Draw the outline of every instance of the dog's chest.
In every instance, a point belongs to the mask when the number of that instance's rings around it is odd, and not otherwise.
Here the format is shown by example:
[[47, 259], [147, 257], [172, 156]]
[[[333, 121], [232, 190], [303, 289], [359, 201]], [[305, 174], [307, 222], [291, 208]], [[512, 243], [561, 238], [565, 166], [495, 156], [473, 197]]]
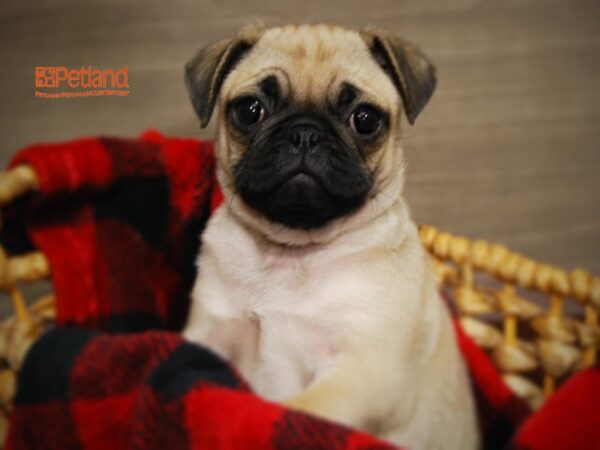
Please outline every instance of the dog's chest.
[[[206, 285], [201, 298], [206, 314], [220, 316], [220, 320], [243, 323], [242, 327], [232, 327], [237, 330], [244, 329], [229, 347], [231, 360], [248, 380], [255, 390], [265, 397], [277, 400], [296, 394], [309, 384], [316, 374], [328, 367], [333, 361], [337, 353], [337, 347], [345, 332], [349, 331], [349, 318], [344, 318], [344, 311], [351, 309], [344, 291], [351, 290], [357, 279], [351, 276], [348, 265], [334, 262], [324, 263], [322, 257], [313, 253], [301, 254], [290, 252], [257, 252], [255, 248], [238, 243], [235, 248], [223, 248], [203, 264], [230, 268], [221, 277], [209, 277], [204, 281]], [[213, 339], [229, 339], [231, 336], [219, 336], [219, 331], [211, 334]]]
[[263, 274], [264, 286], [255, 286], [257, 295], [253, 304], [248, 306], [256, 315], [261, 337], [258, 351], [262, 367], [258, 368], [257, 389], [261, 389], [265, 395], [280, 398], [295, 394], [307, 386], [316, 374], [327, 367], [332, 361], [336, 354], [340, 330], [339, 326], [341, 317], [337, 315], [337, 322], [332, 322], [339, 296], [334, 286], [342, 283], [343, 271], [330, 267], [322, 267], [311, 257], [294, 255], [266, 257]]

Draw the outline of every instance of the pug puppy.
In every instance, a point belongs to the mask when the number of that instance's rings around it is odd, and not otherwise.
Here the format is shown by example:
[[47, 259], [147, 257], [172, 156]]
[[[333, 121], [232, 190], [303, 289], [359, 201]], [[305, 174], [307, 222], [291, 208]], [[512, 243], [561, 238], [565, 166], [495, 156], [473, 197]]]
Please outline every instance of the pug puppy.
[[358, 32], [327, 25], [301, 25], [267, 29], [245, 28], [235, 37], [204, 47], [186, 66], [186, 84], [202, 127], [206, 126], [217, 103], [216, 173], [225, 199], [204, 230], [189, 319], [184, 330], [185, 338], [209, 347], [236, 367], [260, 396], [369, 432], [404, 447], [418, 449], [473, 449], [479, 445], [474, 406], [466, 369], [457, 346], [449, 310], [438, 294], [431, 266], [402, 195], [404, 165], [400, 125], [403, 112], [411, 125], [430, 98], [436, 84], [435, 69], [419, 49], [401, 39], [371, 28]]

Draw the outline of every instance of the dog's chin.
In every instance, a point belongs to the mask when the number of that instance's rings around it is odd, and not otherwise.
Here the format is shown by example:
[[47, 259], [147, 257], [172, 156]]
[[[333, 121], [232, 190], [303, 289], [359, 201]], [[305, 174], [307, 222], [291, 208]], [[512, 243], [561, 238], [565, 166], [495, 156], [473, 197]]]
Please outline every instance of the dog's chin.
[[246, 204], [264, 216], [270, 221], [280, 224], [293, 229], [309, 230], [323, 227], [334, 220], [348, 214], [357, 209], [365, 202], [368, 192], [362, 192], [343, 198], [334, 194], [315, 176], [307, 172], [300, 172], [290, 176], [272, 188], [267, 191], [256, 191], [243, 187], [238, 188], [239, 194]]

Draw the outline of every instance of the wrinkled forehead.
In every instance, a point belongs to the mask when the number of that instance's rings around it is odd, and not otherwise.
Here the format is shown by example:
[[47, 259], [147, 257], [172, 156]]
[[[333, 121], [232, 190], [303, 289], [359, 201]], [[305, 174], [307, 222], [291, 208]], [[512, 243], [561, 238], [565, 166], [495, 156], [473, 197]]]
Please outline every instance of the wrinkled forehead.
[[397, 93], [392, 82], [375, 61], [366, 45], [357, 32], [325, 26], [291, 26], [267, 30], [256, 45], [226, 79], [222, 91], [223, 97], [227, 100], [252, 92], [266, 77], [276, 75], [282, 97], [291, 97], [300, 102], [320, 103], [339, 94], [343, 83], [348, 83], [361, 90], [366, 97], [390, 111], [398, 105]]

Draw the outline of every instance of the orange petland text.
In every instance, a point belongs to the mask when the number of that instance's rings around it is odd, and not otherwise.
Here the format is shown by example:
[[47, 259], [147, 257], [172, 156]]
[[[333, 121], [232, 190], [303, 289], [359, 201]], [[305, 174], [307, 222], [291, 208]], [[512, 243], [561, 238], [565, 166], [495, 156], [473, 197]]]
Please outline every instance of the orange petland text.
[[75, 69], [59, 66], [35, 66], [35, 97], [53, 99], [98, 96], [127, 96], [129, 92], [129, 74], [127, 65], [117, 69], [99, 69], [88, 66]]

